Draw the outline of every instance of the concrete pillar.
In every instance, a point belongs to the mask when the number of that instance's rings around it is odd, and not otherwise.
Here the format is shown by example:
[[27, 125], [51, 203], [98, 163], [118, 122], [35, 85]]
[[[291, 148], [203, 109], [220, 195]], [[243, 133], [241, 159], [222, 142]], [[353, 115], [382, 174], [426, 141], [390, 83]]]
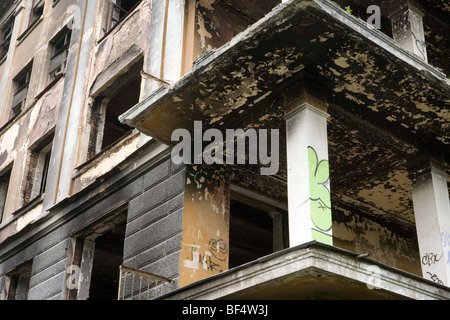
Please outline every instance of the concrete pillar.
[[329, 178], [327, 125], [328, 115], [321, 103], [314, 104], [305, 102], [299, 104], [286, 113], [287, 141], [288, 189], [289, 237], [291, 247], [305, 243], [313, 240], [332, 245], [332, 234], [331, 229], [332, 223]]
[[443, 171], [431, 163], [424, 168], [415, 171], [412, 175], [412, 195], [416, 225], [423, 277], [431, 280], [437, 283], [450, 286], [450, 207], [447, 183], [447, 176]]
[[[185, 0], [153, 0], [149, 40], [146, 61], [145, 71], [149, 74], [162, 80], [168, 81], [173, 83], [181, 77], [183, 46], [184, 22], [184, 14]], [[145, 92], [144, 97], [148, 97], [152, 92], [160, 87], [162, 83], [149, 78], [145, 83]]]
[[78, 1], [78, 5], [82, 14], [80, 28], [76, 27], [72, 28], [71, 49], [69, 52], [65, 74], [64, 87], [55, 131], [55, 135], [50, 163], [50, 171], [47, 179], [46, 196], [44, 199], [44, 210], [50, 207], [54, 204], [71, 195], [72, 179], [72, 175], [74, 167], [74, 162], [78, 151], [76, 142], [79, 134], [79, 128], [83, 104], [85, 100], [84, 93], [87, 77], [89, 73], [90, 57], [95, 39], [93, 31], [95, 22], [97, 1], [90, 0]]
[[87, 300], [89, 297], [89, 292], [91, 281], [93, 263], [94, 259], [95, 247], [95, 239], [88, 238], [84, 240], [82, 256], [80, 268], [80, 275], [79, 279], [77, 300]]
[[427, 56], [426, 46], [424, 33], [423, 20], [424, 13], [419, 8], [415, 1], [409, 0], [396, 1], [396, 3], [392, 9], [392, 14], [388, 17], [391, 19], [393, 36], [394, 40], [403, 48], [413, 53], [426, 62], [428, 61]]
[[[152, 8], [148, 46], [146, 60], [145, 72], [153, 76], [158, 79], [172, 83], [176, 82], [181, 77], [182, 69], [183, 47], [184, 26], [185, 0], [152, 0]], [[145, 80], [144, 89], [144, 98], [149, 96], [163, 84], [151, 78]], [[141, 146], [152, 138], [141, 133], [140, 140]]]

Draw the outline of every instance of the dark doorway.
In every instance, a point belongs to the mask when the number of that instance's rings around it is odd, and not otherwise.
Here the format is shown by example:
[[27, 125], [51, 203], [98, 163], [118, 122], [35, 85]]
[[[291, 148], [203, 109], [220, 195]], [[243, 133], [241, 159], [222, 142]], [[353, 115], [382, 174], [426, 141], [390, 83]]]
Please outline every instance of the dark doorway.
[[121, 224], [116, 226], [113, 231], [108, 232], [99, 237], [95, 241], [95, 247], [89, 294], [89, 300], [116, 300], [118, 295], [119, 273], [119, 267], [123, 261], [123, 252], [125, 232], [125, 224]]
[[230, 206], [230, 244], [229, 269], [257, 259], [268, 254], [273, 253], [273, 220], [268, 213], [264, 211], [231, 199]]

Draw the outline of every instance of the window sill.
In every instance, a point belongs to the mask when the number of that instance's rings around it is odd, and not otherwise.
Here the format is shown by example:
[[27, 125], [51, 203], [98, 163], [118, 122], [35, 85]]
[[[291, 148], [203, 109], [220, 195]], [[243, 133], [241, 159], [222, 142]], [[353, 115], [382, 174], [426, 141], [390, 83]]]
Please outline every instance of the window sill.
[[121, 138], [114, 143], [104, 149], [97, 154], [75, 168], [72, 177], [74, 179], [81, 175], [97, 164], [102, 161], [102, 159], [113, 153], [123, 145], [127, 144], [127, 141], [131, 140], [140, 134], [138, 130], [131, 130]]
[[22, 111], [6, 121], [0, 128], [0, 135], [1, 135], [10, 127], [19, 119], [24, 112], [26, 110], [22, 110]]
[[27, 28], [17, 39], [17, 46], [20, 45], [21, 41], [22, 43], [24, 39], [43, 21], [43, 17], [42, 16], [40, 17], [30, 25]]
[[43, 203], [44, 198], [44, 194], [39, 194], [41, 195], [37, 196], [26, 204], [21, 207], [13, 212], [12, 212], [11, 216], [7, 221], [3, 221], [0, 225], [0, 232], [6, 227], [10, 225], [15, 221], [25, 214], [38, 206]]
[[0, 127], [0, 136], [16, 122], [34, 106], [40, 98], [56, 84], [59, 80], [65, 76], [65, 75], [66, 74], [62, 73], [59, 75], [44, 88], [33, 100], [30, 104], [25, 107], [22, 111], [12, 118], [7, 121], [1, 126]]
[[12, 213], [12, 216], [19, 216], [40, 204], [43, 201], [44, 197], [44, 193], [41, 193], [33, 198], [22, 206], [22, 207]]
[[63, 72], [61, 73], [55, 77], [52, 81], [48, 83], [44, 89], [35, 97], [35, 100], [38, 100], [48, 91], [62, 78], [65, 77], [65, 73]]

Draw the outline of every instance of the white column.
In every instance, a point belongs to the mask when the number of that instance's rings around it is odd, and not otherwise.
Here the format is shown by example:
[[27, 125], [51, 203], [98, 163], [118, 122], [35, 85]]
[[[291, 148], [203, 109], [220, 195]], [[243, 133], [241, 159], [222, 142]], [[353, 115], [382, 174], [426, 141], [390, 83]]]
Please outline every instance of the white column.
[[420, 10], [418, 5], [414, 1], [408, 0], [401, 0], [403, 1], [398, 1], [392, 9], [392, 13], [390, 17], [392, 25], [393, 38], [401, 47], [415, 54], [424, 61], [427, 62], [427, 55], [424, 31], [423, 20], [424, 13]]
[[414, 210], [423, 277], [444, 285], [450, 286], [450, 205], [447, 184], [447, 176], [443, 171], [431, 165], [424, 169], [419, 171], [414, 174], [412, 180], [412, 193]]
[[315, 240], [316, 241], [332, 245], [332, 234], [331, 229], [332, 225], [329, 177], [328, 152], [327, 123], [328, 114], [308, 103], [303, 103], [286, 114], [287, 140], [288, 191], [289, 237], [291, 247]]

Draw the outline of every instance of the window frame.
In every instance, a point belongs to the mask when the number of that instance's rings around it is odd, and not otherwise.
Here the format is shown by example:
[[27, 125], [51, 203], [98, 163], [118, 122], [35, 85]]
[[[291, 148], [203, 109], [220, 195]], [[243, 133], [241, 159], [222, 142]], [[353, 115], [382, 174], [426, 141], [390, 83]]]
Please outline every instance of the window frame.
[[[71, 30], [66, 27], [60, 31], [50, 42], [52, 49], [50, 60], [49, 70], [47, 80], [47, 84], [51, 83], [55, 79], [60, 75], [64, 73], [67, 65], [67, 61], [69, 53], [70, 45], [72, 34]], [[56, 66], [52, 68], [53, 62], [61, 57], [61, 63]], [[59, 44], [62, 40], [62, 47], [58, 48], [57, 44]]]
[[[29, 27], [32, 25], [42, 17], [43, 15], [44, 6], [45, 2], [44, 0], [32, 0], [31, 9], [29, 18], [28, 27]], [[37, 12], [38, 10], [42, 10], [43, 11], [39, 14], [36, 14], [36, 10]]]
[[5, 209], [7, 202], [9, 187], [11, 180], [13, 166], [11, 164], [0, 176], [0, 224], [1, 224], [5, 211]]
[[26, 205], [45, 193], [45, 188], [47, 184], [47, 180], [50, 166], [51, 153], [52, 153], [54, 137], [54, 132], [53, 132], [44, 138], [36, 145], [30, 148], [28, 154], [26, 175], [23, 181], [22, 187], [23, 205]]
[[[18, 299], [21, 300], [28, 300], [28, 296], [30, 287], [30, 283], [32, 268], [32, 260], [30, 260], [18, 266], [12, 271], [7, 274], [3, 282], [3, 294], [4, 292], [3, 300], [17, 300], [18, 294], [18, 289], [25, 289], [25, 292], [20, 292], [19, 296], [26, 292], [26, 296], [25, 299]], [[20, 281], [24, 281], [25, 279], [25, 287], [20, 287], [21, 284], [24, 284], [24, 283]]]
[[[10, 18], [6, 20], [0, 28], [1, 39], [0, 40], [0, 60], [4, 58], [8, 53], [10, 44], [11, 42], [14, 25], [14, 17], [10, 17]], [[8, 28], [9, 32], [7, 33], [5, 32]], [[5, 33], [9, 36], [5, 37]]]
[[[109, 0], [108, 3], [108, 9], [106, 29], [106, 33], [110, 32], [113, 29], [118, 25], [142, 2], [142, 0], [137, 0], [135, 4], [128, 10], [124, 9], [121, 5], [123, 0]], [[121, 14], [119, 14], [119, 18], [114, 18], [114, 12], [116, 8]], [[119, 4], [115, 3], [112, 1], [118, 1], [121, 3]]]
[[[11, 105], [11, 109], [9, 117], [9, 120], [11, 120], [18, 116], [24, 108], [27, 98], [32, 72], [33, 62], [30, 62], [27, 66], [22, 69], [13, 79], [14, 85], [14, 89], [13, 100]], [[20, 102], [15, 101], [19, 95], [19, 94], [23, 96]], [[24, 81], [21, 85], [21, 83], [24, 79]]]

